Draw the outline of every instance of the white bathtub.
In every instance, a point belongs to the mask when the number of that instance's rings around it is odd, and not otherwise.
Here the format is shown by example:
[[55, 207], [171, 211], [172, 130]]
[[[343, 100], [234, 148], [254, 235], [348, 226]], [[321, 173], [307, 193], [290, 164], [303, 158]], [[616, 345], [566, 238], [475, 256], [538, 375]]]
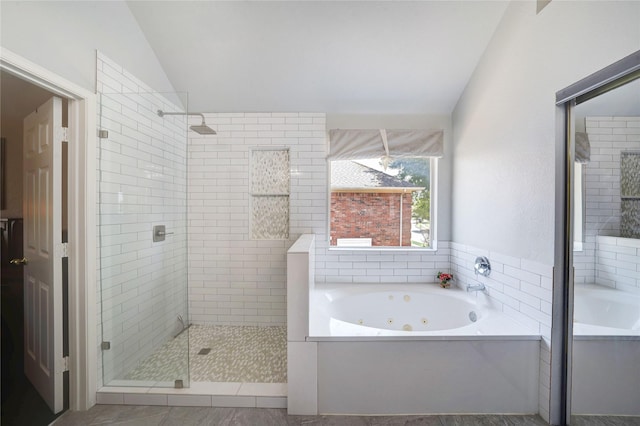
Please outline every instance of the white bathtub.
[[640, 382], [640, 307], [640, 295], [634, 294], [603, 286], [593, 285], [576, 285], [574, 295], [574, 331], [572, 365], [572, 410], [574, 414], [640, 416], [640, 394], [637, 387]]
[[[477, 304], [475, 299], [487, 302], [486, 296], [454, 289], [442, 289], [436, 284], [404, 285], [396, 284], [319, 284], [314, 282], [315, 240], [314, 235], [302, 235], [289, 250], [287, 256], [287, 308], [288, 414], [360, 414], [375, 415], [443, 413], [538, 413], [540, 352], [540, 337], [537, 330], [530, 330], [487, 306]], [[474, 323], [468, 315], [473, 311], [478, 319]]]
[[640, 296], [630, 293], [599, 285], [576, 285], [574, 295], [574, 336], [640, 336]]
[[445, 336], [452, 339], [495, 336], [539, 339], [538, 331], [529, 328], [493, 309], [486, 302], [486, 298], [455, 288], [442, 289], [438, 284], [356, 284], [352, 285], [340, 284], [316, 284], [310, 293], [309, 340], [329, 340], [349, 337], [370, 338], [441, 339]]
[[[537, 412], [538, 390], [539, 346], [540, 335], [537, 330], [531, 330], [487, 305], [487, 298], [455, 288], [443, 289], [437, 284], [422, 284], [407, 285], [397, 284], [317, 284], [310, 289], [309, 334], [306, 341], [317, 345], [317, 413], [333, 414], [516, 413]], [[491, 392], [477, 392], [482, 387], [489, 388]]]

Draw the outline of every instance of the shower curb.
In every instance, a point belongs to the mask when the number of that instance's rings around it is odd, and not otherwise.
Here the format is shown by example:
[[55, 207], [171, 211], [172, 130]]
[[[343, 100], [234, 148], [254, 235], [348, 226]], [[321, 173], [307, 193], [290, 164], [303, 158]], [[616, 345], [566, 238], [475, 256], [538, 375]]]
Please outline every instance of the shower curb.
[[212, 383], [200, 382], [194, 384], [189, 388], [178, 389], [168, 388], [140, 387], [120, 387], [107, 386], [99, 389], [96, 395], [97, 404], [108, 405], [140, 405], [173, 406], [223, 407], [246, 408], [287, 408], [287, 383]]

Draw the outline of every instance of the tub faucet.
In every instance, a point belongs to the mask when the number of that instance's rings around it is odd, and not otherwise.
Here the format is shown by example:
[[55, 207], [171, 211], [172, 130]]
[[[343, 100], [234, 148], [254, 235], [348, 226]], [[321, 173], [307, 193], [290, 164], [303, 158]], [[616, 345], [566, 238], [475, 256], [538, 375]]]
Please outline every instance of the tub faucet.
[[477, 283], [479, 284], [471, 285], [473, 284], [468, 284], [466, 288], [467, 292], [476, 291], [485, 291], [486, 289], [485, 285], [481, 283]]

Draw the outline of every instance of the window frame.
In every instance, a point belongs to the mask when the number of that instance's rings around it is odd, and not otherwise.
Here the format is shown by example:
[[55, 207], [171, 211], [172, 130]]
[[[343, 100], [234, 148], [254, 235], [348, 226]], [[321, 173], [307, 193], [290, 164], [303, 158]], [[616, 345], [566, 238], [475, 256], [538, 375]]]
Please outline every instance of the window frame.
[[427, 157], [430, 163], [430, 184], [429, 188], [430, 194], [430, 235], [431, 243], [429, 247], [397, 246], [374, 246], [368, 247], [331, 245], [331, 162], [340, 160], [327, 160], [327, 177], [326, 188], [327, 192], [326, 221], [325, 227], [327, 234], [326, 239], [329, 251], [348, 251], [359, 252], [382, 251], [388, 251], [414, 253], [419, 252], [433, 252], [437, 251], [437, 227], [438, 183], [437, 179], [438, 173], [438, 157]]

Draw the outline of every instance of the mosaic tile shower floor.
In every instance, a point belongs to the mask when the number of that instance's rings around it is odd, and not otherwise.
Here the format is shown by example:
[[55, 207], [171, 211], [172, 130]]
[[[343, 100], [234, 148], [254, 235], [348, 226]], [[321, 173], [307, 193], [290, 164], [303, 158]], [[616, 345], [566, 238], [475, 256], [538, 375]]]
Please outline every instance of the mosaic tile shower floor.
[[[186, 376], [187, 366], [187, 347], [189, 348], [190, 372], [190, 380], [197, 382], [234, 382], [257, 383], [286, 383], [287, 360], [286, 355], [286, 327], [282, 326], [261, 327], [253, 326], [207, 326], [193, 325], [189, 329], [167, 343], [156, 352], [142, 362], [124, 378], [128, 380], [161, 381], [170, 381]], [[204, 349], [211, 349], [207, 354], [197, 354]]]

